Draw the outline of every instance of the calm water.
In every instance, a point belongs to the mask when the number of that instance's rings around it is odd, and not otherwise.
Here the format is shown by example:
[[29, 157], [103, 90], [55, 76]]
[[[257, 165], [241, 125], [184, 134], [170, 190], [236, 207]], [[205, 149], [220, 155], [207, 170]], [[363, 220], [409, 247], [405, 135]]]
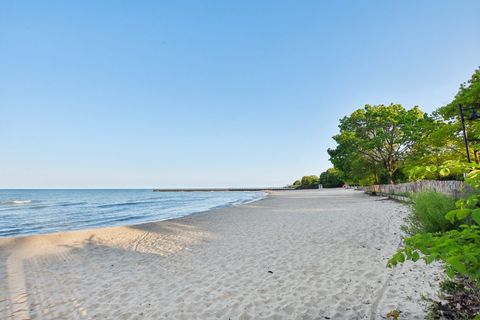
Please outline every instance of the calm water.
[[188, 215], [216, 208], [237, 205], [257, 200], [266, 196], [261, 192], [154, 192], [150, 190], [137, 190], [0, 190], [0, 237], [40, 234], [53, 232], [110, 226], [125, 225], [164, 220]]

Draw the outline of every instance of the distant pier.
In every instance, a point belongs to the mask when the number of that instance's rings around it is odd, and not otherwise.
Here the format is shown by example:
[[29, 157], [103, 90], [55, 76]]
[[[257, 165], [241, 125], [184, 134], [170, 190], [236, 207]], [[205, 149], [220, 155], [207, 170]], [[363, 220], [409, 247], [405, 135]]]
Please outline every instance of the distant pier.
[[281, 187], [264, 187], [262, 188], [197, 188], [175, 189], [153, 189], [154, 192], [215, 192], [224, 191], [222, 192], [229, 191], [278, 191], [295, 190], [295, 188]]

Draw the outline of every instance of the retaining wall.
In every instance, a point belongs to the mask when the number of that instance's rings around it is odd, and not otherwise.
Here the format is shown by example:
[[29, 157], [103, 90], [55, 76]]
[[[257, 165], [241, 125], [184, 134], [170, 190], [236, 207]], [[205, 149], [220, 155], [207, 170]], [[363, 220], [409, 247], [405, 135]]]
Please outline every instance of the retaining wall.
[[368, 193], [386, 196], [407, 197], [411, 194], [414, 193], [426, 191], [433, 191], [442, 193], [448, 195], [454, 196], [455, 198], [459, 198], [471, 192], [473, 190], [462, 181], [446, 180], [448, 181], [426, 180], [397, 184], [374, 185], [363, 187], [364, 191]]

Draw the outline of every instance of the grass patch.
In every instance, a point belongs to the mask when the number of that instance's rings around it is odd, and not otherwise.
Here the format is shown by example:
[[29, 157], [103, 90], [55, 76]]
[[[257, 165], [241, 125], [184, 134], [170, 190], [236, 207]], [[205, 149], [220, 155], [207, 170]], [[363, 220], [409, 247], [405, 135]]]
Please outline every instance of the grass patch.
[[445, 214], [450, 211], [455, 209], [455, 199], [441, 193], [433, 192], [422, 192], [412, 196], [413, 203], [411, 212], [406, 219], [407, 224], [401, 228], [409, 235], [414, 235], [418, 233], [428, 233], [445, 232], [457, 227], [445, 218]]

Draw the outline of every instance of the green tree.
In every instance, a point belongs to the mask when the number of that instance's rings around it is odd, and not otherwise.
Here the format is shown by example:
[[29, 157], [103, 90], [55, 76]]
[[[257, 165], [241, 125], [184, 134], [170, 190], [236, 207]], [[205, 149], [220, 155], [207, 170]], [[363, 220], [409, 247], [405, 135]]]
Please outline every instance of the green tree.
[[433, 121], [417, 107], [407, 110], [399, 104], [392, 104], [388, 105], [367, 105], [362, 109], [358, 109], [349, 116], [340, 120], [340, 133], [332, 138], [337, 142], [337, 148], [328, 150], [331, 162], [351, 180], [359, 180], [374, 176], [375, 182], [380, 182], [383, 175], [389, 183], [393, 183], [399, 175], [399, 170], [414, 148], [425, 134], [426, 124]]
[[461, 84], [458, 92], [452, 102], [438, 109], [437, 112], [446, 120], [454, 121], [458, 120], [458, 106], [460, 103], [464, 107], [468, 107], [480, 104], [480, 68], [477, 68], [474, 72], [470, 79], [465, 83]]
[[337, 141], [338, 145], [335, 149], [327, 149], [330, 156], [330, 160], [334, 166], [334, 167], [339, 173], [341, 179], [351, 185], [367, 185], [379, 182], [380, 170], [375, 164], [370, 162], [355, 152], [355, 148], [346, 141], [343, 141], [343, 137], [339, 136]]
[[344, 183], [341, 178], [341, 173], [337, 170], [333, 168], [331, 168], [320, 174], [320, 184], [321, 184], [326, 188], [333, 188], [340, 187], [344, 185]]
[[[444, 129], [443, 136], [439, 136], [438, 142], [448, 146], [448, 149], [455, 151], [451, 157], [444, 160], [464, 160], [466, 156], [465, 151], [462, 133], [462, 128], [460, 119], [458, 106], [461, 105], [465, 110], [465, 117], [468, 118], [473, 110], [476, 110], [477, 114], [480, 113], [480, 67], [474, 71], [470, 79], [465, 83], [461, 84], [458, 92], [452, 102], [438, 109], [436, 112], [444, 121]], [[479, 140], [480, 138], [480, 121], [467, 121], [465, 123], [469, 139], [476, 141], [470, 143], [471, 158], [475, 159], [474, 152], [480, 150]], [[441, 131], [437, 127], [436, 132]]]
[[297, 180], [294, 182], [292, 186], [298, 189], [309, 189], [318, 188], [319, 182], [319, 177], [315, 175], [311, 175], [307, 176], [303, 176], [301, 180]]
[[[472, 111], [472, 107], [480, 113], [480, 69], [477, 69], [466, 83], [461, 84], [460, 88], [454, 99], [448, 104], [437, 109], [432, 115], [430, 123], [426, 123], [425, 131], [426, 133], [413, 150], [410, 156], [405, 163], [405, 171], [409, 172], [413, 168], [419, 166], [438, 166], [446, 161], [466, 159], [465, 149], [458, 105], [461, 104], [465, 109], [465, 117], [468, 118]], [[475, 140], [480, 139], [480, 121], [467, 121], [465, 123], [469, 138]], [[475, 158], [474, 154], [475, 150], [480, 150], [480, 145], [470, 142], [471, 159]], [[442, 178], [449, 179], [460, 177], [450, 176]], [[442, 177], [438, 175], [432, 178], [440, 179]]]
[[464, 159], [465, 157], [465, 149], [462, 138], [459, 134], [461, 133], [461, 127], [459, 122], [455, 123], [449, 123], [445, 121], [435, 112], [430, 123], [425, 123], [423, 138], [418, 142], [405, 162], [405, 169], [408, 173], [413, 167], [419, 166], [432, 165], [440, 165], [446, 161]]

